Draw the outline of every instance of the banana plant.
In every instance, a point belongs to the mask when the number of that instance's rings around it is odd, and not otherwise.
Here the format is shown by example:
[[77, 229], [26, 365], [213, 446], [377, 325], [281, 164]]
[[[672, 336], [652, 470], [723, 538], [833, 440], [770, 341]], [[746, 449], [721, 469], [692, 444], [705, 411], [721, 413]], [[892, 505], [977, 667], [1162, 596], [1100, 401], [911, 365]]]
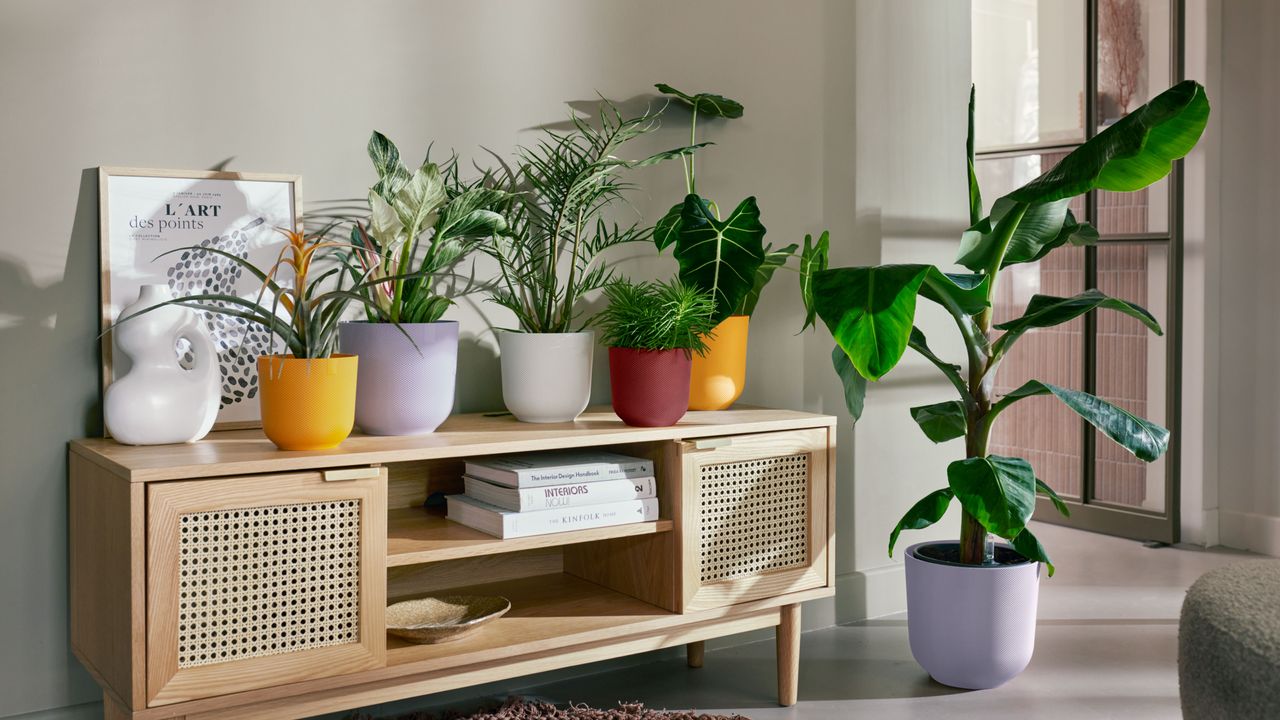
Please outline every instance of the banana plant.
[[[932, 442], [965, 439], [965, 457], [949, 464], [946, 485], [926, 496], [907, 511], [889, 535], [889, 555], [902, 530], [925, 528], [940, 520], [954, 499], [961, 505], [960, 553], [963, 564], [987, 562], [990, 536], [1004, 538], [1023, 557], [1053, 566], [1045, 549], [1028, 528], [1038, 494], [1048, 496], [1060, 513], [1068, 514], [1067, 506], [1024, 459], [989, 454], [988, 447], [994, 425], [1002, 412], [1028, 396], [1051, 395], [1142, 461], [1153, 462], [1168, 449], [1170, 431], [1088, 393], [1033, 380], [1002, 397], [994, 397], [994, 380], [1001, 363], [1027, 332], [1064, 323], [1097, 309], [1124, 313], [1159, 334], [1160, 326], [1148, 310], [1092, 289], [1072, 297], [1034, 295], [1021, 317], [993, 325], [992, 302], [1002, 268], [1036, 261], [1062, 246], [1091, 244], [1097, 240], [1097, 230], [1075, 218], [1066, 207], [1071, 198], [1096, 189], [1119, 192], [1143, 189], [1168, 175], [1173, 165], [1197, 144], [1211, 111], [1202, 85], [1187, 80], [1172, 87], [1075, 149], [1051, 170], [994, 202], [985, 218], [973, 160], [973, 89], [970, 94], [967, 150], [970, 227], [962, 234], [956, 263], [968, 272], [947, 272], [935, 266], [919, 264], [827, 269], [815, 266], [802, 280], [806, 302], [834, 335], [833, 364], [842, 381], [846, 402], [856, 422], [861, 413], [868, 381], [877, 381], [891, 371], [909, 348], [923, 355], [955, 389], [955, 399], [911, 409], [912, 417]], [[935, 355], [914, 322], [919, 297], [939, 305], [952, 317], [966, 349], [965, 367]]]

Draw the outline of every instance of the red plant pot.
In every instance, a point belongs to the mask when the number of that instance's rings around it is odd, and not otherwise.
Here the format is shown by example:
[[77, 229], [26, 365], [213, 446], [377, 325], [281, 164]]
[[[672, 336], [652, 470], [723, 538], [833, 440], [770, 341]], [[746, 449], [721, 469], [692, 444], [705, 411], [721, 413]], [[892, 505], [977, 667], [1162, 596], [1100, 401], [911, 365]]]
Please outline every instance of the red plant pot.
[[630, 426], [657, 427], [674, 425], [683, 417], [688, 408], [692, 362], [690, 353], [682, 349], [670, 350], [642, 350], [630, 348], [610, 347], [609, 352], [610, 378], [613, 410], [623, 421]]

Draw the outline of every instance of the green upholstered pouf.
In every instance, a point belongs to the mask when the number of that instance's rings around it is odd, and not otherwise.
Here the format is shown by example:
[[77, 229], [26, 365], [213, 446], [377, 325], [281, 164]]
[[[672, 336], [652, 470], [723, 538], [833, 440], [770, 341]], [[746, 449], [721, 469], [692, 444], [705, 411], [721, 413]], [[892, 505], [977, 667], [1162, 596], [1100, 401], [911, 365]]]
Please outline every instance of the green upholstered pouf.
[[1184, 718], [1194, 720], [1217, 719], [1244, 720], [1254, 718], [1280, 719], [1280, 560], [1258, 560], [1244, 562], [1210, 571], [1196, 581], [1188, 592], [1183, 605], [1179, 626], [1179, 673], [1181, 702]]

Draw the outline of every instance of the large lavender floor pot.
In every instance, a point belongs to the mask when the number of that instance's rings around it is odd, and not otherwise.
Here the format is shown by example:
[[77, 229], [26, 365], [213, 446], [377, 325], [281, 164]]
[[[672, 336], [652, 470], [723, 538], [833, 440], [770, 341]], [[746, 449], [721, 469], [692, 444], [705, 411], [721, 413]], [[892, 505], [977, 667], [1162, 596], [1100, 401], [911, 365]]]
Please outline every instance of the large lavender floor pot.
[[924, 548], [959, 548], [956, 542], [919, 543], [908, 548], [905, 559], [909, 642], [915, 660], [940, 684], [966, 689], [985, 689], [997, 687], [1019, 674], [1028, 664], [1034, 651], [1040, 563], [1027, 561], [1006, 546], [997, 545], [997, 561], [1012, 560], [1011, 564], [983, 566], [963, 565], [920, 555]]
[[363, 432], [375, 435], [413, 435], [433, 432], [450, 414], [454, 403], [459, 327], [456, 321], [394, 325], [387, 323], [347, 322], [340, 325], [340, 341], [342, 352], [357, 355], [359, 360], [355, 422]]

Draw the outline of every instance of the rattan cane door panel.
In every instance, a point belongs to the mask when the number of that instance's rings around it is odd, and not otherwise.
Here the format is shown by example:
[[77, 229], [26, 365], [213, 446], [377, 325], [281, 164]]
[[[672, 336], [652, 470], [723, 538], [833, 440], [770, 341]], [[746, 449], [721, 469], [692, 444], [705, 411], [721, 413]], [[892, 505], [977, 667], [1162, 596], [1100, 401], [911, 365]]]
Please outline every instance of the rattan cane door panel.
[[384, 664], [386, 470], [367, 478], [327, 483], [318, 472], [151, 484], [148, 497], [148, 705], [160, 705], [355, 671]]
[[831, 491], [827, 429], [815, 429], [719, 438], [686, 444], [682, 483], [683, 609], [687, 611], [729, 605], [827, 585], [829, 578], [828, 530], [830, 525]]

